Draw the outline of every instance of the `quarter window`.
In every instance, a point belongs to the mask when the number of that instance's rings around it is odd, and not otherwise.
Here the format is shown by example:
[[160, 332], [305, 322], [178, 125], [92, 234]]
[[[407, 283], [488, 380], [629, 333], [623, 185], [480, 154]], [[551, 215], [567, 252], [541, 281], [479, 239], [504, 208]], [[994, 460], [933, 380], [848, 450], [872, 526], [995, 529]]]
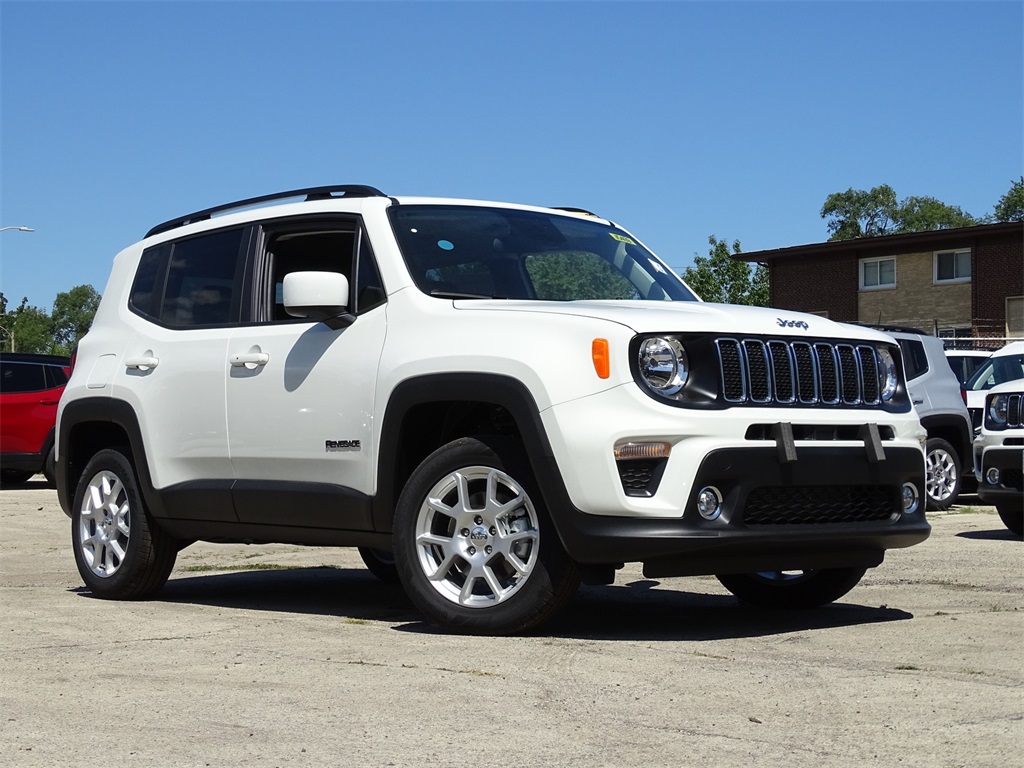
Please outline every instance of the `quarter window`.
[[861, 259], [860, 264], [860, 289], [865, 290], [870, 290], [895, 287], [896, 283], [895, 258], [883, 258], [881, 259]]
[[967, 249], [936, 252], [934, 256], [934, 283], [966, 282], [971, 280], [971, 251]]

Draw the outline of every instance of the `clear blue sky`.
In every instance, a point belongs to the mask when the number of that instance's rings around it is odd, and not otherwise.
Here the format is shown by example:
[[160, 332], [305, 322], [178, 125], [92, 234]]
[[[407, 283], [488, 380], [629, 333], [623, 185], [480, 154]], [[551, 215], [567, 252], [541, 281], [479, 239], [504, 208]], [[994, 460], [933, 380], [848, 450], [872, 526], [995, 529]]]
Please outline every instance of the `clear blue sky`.
[[15, 306], [23, 297], [48, 310], [56, 293], [87, 282], [103, 292], [112, 257], [157, 222], [219, 203], [296, 187], [334, 183], [369, 183], [391, 194], [446, 195], [587, 208], [622, 224], [680, 270], [708, 250], [708, 235], [740, 240], [745, 251], [824, 241], [828, 233], [818, 211], [828, 193], [888, 183], [901, 196], [928, 195], [984, 216], [1024, 171], [1024, 3], [1019, 2], [372, 2], [0, 2], [0, 225], [33, 226], [35, 233], [0, 233], [0, 289]]

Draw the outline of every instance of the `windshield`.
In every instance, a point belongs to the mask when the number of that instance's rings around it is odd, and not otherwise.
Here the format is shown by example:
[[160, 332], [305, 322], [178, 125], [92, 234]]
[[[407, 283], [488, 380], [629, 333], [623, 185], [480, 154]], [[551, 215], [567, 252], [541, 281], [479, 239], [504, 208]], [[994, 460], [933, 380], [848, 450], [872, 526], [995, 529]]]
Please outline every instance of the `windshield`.
[[472, 206], [428, 205], [400, 205], [389, 208], [393, 229], [413, 279], [422, 292], [442, 298], [501, 298], [555, 301], [592, 300], [620, 300], [695, 301], [699, 300], [661, 261], [622, 230], [602, 222], [539, 212]]
[[982, 367], [978, 369], [965, 386], [966, 391], [988, 390], [997, 385], [1017, 379], [1024, 378], [1024, 353], [1015, 355], [1004, 355], [990, 358]]

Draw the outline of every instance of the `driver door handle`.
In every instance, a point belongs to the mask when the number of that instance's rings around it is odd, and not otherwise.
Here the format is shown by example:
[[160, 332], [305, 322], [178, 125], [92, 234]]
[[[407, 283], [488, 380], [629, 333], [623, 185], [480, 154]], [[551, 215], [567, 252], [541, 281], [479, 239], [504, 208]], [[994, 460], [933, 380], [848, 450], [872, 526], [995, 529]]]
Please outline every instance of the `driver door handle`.
[[268, 363], [270, 358], [269, 354], [260, 352], [256, 353], [251, 352], [232, 355], [230, 359], [230, 364], [235, 367], [247, 366], [264, 365]]

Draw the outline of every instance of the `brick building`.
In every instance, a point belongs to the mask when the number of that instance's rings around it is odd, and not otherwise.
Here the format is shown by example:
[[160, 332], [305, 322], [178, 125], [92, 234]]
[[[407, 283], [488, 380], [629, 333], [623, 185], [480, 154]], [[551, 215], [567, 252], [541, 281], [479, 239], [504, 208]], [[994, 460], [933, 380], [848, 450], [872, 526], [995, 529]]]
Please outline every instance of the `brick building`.
[[837, 321], [909, 326], [943, 337], [1024, 338], [1024, 223], [1013, 222], [830, 242], [738, 254], [737, 259], [768, 264], [772, 307], [816, 313]]

